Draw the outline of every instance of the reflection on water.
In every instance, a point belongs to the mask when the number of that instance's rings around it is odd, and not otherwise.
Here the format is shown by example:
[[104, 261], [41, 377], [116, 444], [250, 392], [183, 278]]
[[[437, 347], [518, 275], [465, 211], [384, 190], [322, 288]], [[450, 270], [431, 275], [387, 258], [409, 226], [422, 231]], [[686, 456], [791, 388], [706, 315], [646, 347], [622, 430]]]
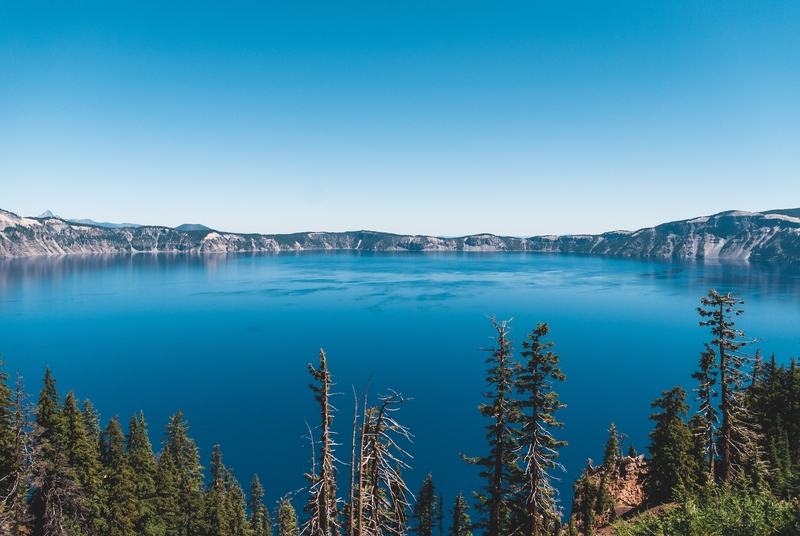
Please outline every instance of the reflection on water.
[[96, 272], [111, 269], [146, 270], [165, 270], [178, 267], [197, 266], [211, 269], [225, 262], [229, 256], [225, 254], [165, 254], [161, 253], [147, 254], [96, 254], [53, 256], [41, 256], [5, 259], [0, 259], [0, 287], [8, 287], [19, 283], [24, 280], [53, 280], [60, 279], [82, 272]]
[[[782, 294], [793, 300], [800, 298], [800, 266], [715, 260], [682, 261], [608, 258], [579, 255], [560, 255], [527, 253], [461, 253], [317, 252], [209, 254], [173, 254], [159, 253], [66, 255], [0, 259], [0, 288], [11, 288], [25, 281], [55, 281], [76, 275], [113, 270], [144, 273], [189, 270], [213, 271], [229, 263], [252, 259], [273, 258], [298, 270], [283, 279], [309, 288], [265, 288], [258, 291], [292, 296], [308, 292], [342, 290], [357, 285], [382, 287], [390, 277], [393, 292], [405, 287], [433, 289], [416, 297], [421, 301], [445, 300], [455, 295], [441, 291], [448, 287], [475, 284], [482, 286], [524, 282], [533, 285], [555, 285], [598, 284], [611, 286], [630, 283], [625, 277], [635, 274], [642, 280], [662, 286], [703, 293], [710, 288], [730, 289], [745, 288], [751, 296]], [[350, 263], [358, 259], [374, 261], [364, 266]], [[390, 262], [415, 259], [419, 265]], [[384, 289], [373, 291], [374, 296], [386, 295]]]

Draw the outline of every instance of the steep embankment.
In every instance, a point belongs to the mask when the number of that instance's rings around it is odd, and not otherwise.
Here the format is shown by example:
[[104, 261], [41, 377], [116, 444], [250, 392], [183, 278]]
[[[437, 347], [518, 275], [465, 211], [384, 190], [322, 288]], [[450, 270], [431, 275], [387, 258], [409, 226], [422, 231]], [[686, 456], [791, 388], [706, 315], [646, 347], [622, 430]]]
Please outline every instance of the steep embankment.
[[367, 231], [335, 233], [317, 232], [279, 235], [241, 234], [208, 230], [186, 231], [160, 226], [146, 226], [131, 228], [111, 228], [66, 221], [56, 217], [24, 218], [0, 209], [0, 257], [93, 253], [170, 252], [265, 252], [325, 250], [410, 251], [515, 251], [594, 254], [631, 257], [678, 258], [718, 258], [791, 262], [800, 262], [800, 208], [756, 213], [731, 211], [710, 216], [669, 223], [636, 231], [617, 231], [596, 235], [539, 236], [528, 238], [504, 237], [487, 234], [450, 238], [400, 235]]

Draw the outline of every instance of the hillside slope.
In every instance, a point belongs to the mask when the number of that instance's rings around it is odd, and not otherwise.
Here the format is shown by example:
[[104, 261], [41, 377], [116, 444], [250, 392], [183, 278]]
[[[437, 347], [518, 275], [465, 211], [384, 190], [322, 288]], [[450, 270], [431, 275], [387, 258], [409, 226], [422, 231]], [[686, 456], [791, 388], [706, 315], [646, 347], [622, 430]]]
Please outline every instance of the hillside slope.
[[664, 224], [635, 231], [616, 231], [595, 235], [538, 236], [528, 238], [506, 237], [484, 234], [453, 238], [401, 235], [368, 231], [358, 231], [337, 233], [321, 232], [270, 235], [229, 233], [210, 230], [185, 231], [161, 226], [145, 226], [133, 228], [111, 228], [66, 221], [56, 217], [25, 218], [0, 209], [0, 258], [95, 253], [180, 252], [266, 252], [328, 250], [402, 251], [514, 251], [593, 254], [628, 257], [679, 258], [716, 258], [771, 261], [793, 263], [800, 262], [800, 208], [756, 213], [733, 211]]

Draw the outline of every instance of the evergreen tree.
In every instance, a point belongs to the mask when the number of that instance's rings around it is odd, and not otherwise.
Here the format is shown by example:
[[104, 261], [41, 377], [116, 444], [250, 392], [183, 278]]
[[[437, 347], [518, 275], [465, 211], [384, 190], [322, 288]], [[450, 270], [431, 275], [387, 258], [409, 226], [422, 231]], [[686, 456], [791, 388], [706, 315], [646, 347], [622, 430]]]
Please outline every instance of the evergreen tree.
[[551, 483], [550, 471], [560, 466], [556, 461], [559, 448], [565, 446], [567, 442], [555, 440], [550, 430], [554, 428], [560, 428], [564, 425], [555, 419], [555, 412], [565, 406], [559, 402], [557, 393], [553, 389], [554, 381], [564, 381], [565, 377], [559, 366], [559, 356], [552, 351], [553, 343], [545, 339], [550, 330], [547, 324], [540, 322], [522, 344], [523, 350], [521, 354], [523, 361], [515, 382], [517, 391], [522, 397], [517, 403], [516, 420], [522, 425], [518, 433], [518, 443], [523, 453], [525, 476], [521, 489], [526, 507], [526, 521], [523, 534], [534, 536], [548, 531], [551, 526], [560, 525], [560, 513], [557, 509], [554, 497], [555, 491]]
[[573, 512], [573, 516], [578, 515], [580, 519], [581, 531], [584, 536], [594, 536], [594, 526], [597, 518], [596, 505], [599, 497], [598, 488], [594, 484], [589, 477], [589, 471], [591, 468], [591, 460], [578, 482], [578, 488], [581, 498], [581, 502], [577, 511]]
[[[163, 441], [163, 450], [159, 460], [159, 466], [165, 462], [164, 470], [156, 484], [166, 486], [159, 500], [163, 506], [162, 512], [168, 534], [179, 536], [195, 536], [201, 532], [202, 509], [203, 501], [202, 487], [203, 481], [202, 467], [199, 462], [199, 453], [193, 439], [188, 436], [188, 423], [184, 421], [182, 412], [178, 411], [169, 421], [165, 429], [165, 437]], [[170, 498], [167, 494], [174, 495]]]
[[459, 493], [456, 497], [453, 508], [453, 521], [449, 532], [450, 536], [472, 536], [471, 528], [472, 524], [468, 512], [469, 507], [462, 493]]
[[438, 530], [439, 536], [444, 536], [444, 498], [443, 494], [438, 495], [437, 503], [436, 518], [438, 526]]
[[699, 369], [691, 376], [698, 381], [698, 386], [694, 391], [697, 395], [695, 401], [699, 403], [697, 414], [692, 429], [699, 441], [705, 461], [704, 466], [709, 481], [714, 483], [716, 476], [716, 458], [717, 454], [716, 441], [716, 434], [719, 421], [719, 414], [714, 404], [714, 400], [718, 395], [716, 388], [717, 371], [715, 367], [716, 359], [716, 351], [706, 343], [706, 349], [700, 354]]
[[155, 458], [148, 435], [146, 422], [143, 413], [132, 416], [129, 425], [129, 432], [126, 438], [126, 451], [128, 455], [128, 462], [134, 474], [134, 491], [136, 499], [138, 517], [135, 522], [135, 529], [138, 536], [156, 536], [162, 533], [164, 529], [163, 524], [157, 514], [156, 470]]
[[413, 513], [414, 525], [411, 530], [419, 536], [433, 536], [434, 531], [437, 521], [437, 498], [435, 492], [435, 488], [431, 473], [429, 473], [421, 487], [415, 504], [413, 508]]
[[648, 448], [650, 454], [645, 489], [649, 501], [653, 504], [661, 504], [677, 499], [681, 492], [693, 490], [697, 484], [700, 470], [693, 454], [694, 443], [691, 430], [683, 419], [686, 415], [689, 407], [686, 403], [686, 392], [679, 386], [667, 391], [662, 391], [662, 397], [651, 402], [651, 407], [663, 410], [659, 413], [655, 413], [648, 417], [656, 423], [654, 429], [649, 435], [651, 442]]
[[297, 516], [294, 507], [292, 506], [290, 498], [287, 495], [280, 500], [276, 517], [277, 521], [277, 528], [278, 536], [299, 536], [300, 532]]
[[227, 508], [226, 501], [227, 489], [226, 480], [227, 476], [225, 467], [222, 463], [222, 457], [219, 445], [215, 445], [213, 449], [211, 461], [209, 465], [209, 472], [211, 476], [211, 480], [204, 496], [204, 505], [203, 510], [205, 534], [208, 536], [221, 536], [225, 535], [228, 523], [227, 518]]
[[264, 494], [263, 486], [261, 485], [257, 475], [254, 475], [249, 493], [248, 507], [250, 511], [249, 525], [252, 536], [272, 536], [272, 530], [271, 521], [268, 510], [263, 502]]
[[91, 424], [88, 430], [84, 418], [84, 414], [78, 407], [74, 392], [70, 391], [65, 398], [61, 412], [64, 426], [64, 440], [63, 447], [67, 463], [72, 473], [83, 491], [86, 515], [84, 522], [89, 534], [98, 534], [102, 529], [105, 519], [102, 511], [103, 497], [102, 483], [103, 479], [100, 461], [100, 445], [90, 436]]
[[30, 466], [32, 446], [31, 429], [31, 409], [19, 371], [17, 371], [11, 400], [10, 423], [10, 453], [11, 457], [3, 473], [8, 481], [5, 485], [2, 498], [2, 516], [0, 516], [0, 528], [12, 536], [21, 536], [29, 534], [27, 504], [26, 505], [31, 477], [29, 470]]
[[227, 534], [230, 536], [251, 536], [246, 512], [247, 502], [245, 494], [237, 479], [228, 470], [228, 491], [227, 500], [228, 522], [228, 530]]
[[88, 513], [86, 508], [87, 498], [76, 476], [70, 466], [64, 447], [66, 443], [66, 428], [56, 387], [56, 381], [47, 367], [36, 410], [34, 441], [36, 445], [31, 457], [33, 478], [29, 511], [31, 515], [34, 534], [49, 535], [62, 535], [88, 532], [84, 522]]
[[707, 296], [701, 299], [702, 307], [696, 309], [703, 319], [699, 325], [710, 327], [713, 338], [706, 346], [706, 353], [713, 349], [717, 358], [716, 366], [719, 373], [721, 425], [717, 435], [718, 450], [720, 455], [719, 479], [724, 482], [731, 482], [744, 463], [753, 453], [755, 436], [750, 425], [746, 422], [743, 404], [743, 394], [747, 377], [746, 368], [749, 362], [749, 357], [741, 351], [749, 342], [742, 340], [746, 333], [734, 327], [733, 316], [740, 316], [744, 311], [735, 307], [745, 303], [731, 294], [722, 295], [712, 288]]
[[[14, 450], [14, 421], [13, 417], [14, 393], [8, 384], [9, 374], [0, 369], [0, 521], [5, 517], [7, 498], [12, 492], [15, 483], [6, 475], [11, 475], [13, 471], [15, 455]], [[1, 359], [0, 368], [5, 364]]]
[[180, 504], [180, 495], [181, 491], [179, 475], [173, 457], [162, 451], [157, 464], [155, 479], [156, 496], [154, 501], [156, 517], [164, 534], [168, 536], [180, 536], [184, 534], [183, 527], [184, 518]]
[[105, 536], [137, 536], [136, 529], [136, 522], [139, 518], [137, 507], [135, 483], [135, 473], [129, 464], [128, 455], [125, 451], [125, 438], [120, 426], [119, 420], [116, 416], [110, 420], [103, 435], [103, 442], [102, 459], [105, 475], [103, 482], [106, 498], [103, 516], [106, 525], [101, 533]]
[[620, 435], [614, 422], [611, 422], [610, 428], [608, 430], [608, 438], [604, 450], [604, 457], [603, 464], [607, 471], [613, 470], [616, 461], [619, 453], [620, 439]]
[[100, 425], [100, 417], [99, 413], [95, 408], [89, 399], [84, 399], [81, 408], [83, 423], [87, 433], [89, 441], [96, 445], [99, 450], [102, 440], [102, 431]]
[[515, 434], [511, 427], [517, 420], [517, 405], [512, 397], [514, 386], [515, 375], [518, 365], [513, 359], [513, 343], [509, 338], [509, 321], [497, 322], [493, 317], [490, 322], [497, 333], [495, 348], [489, 349], [491, 356], [485, 361], [489, 365], [486, 381], [491, 390], [483, 394], [489, 402], [478, 407], [482, 416], [490, 418], [492, 422], [486, 427], [490, 454], [484, 457], [463, 458], [469, 463], [478, 465], [483, 468], [479, 476], [487, 481], [481, 493], [476, 494], [478, 509], [488, 514], [488, 520], [481, 525], [487, 529], [486, 536], [497, 536], [514, 532], [512, 510], [515, 505], [514, 496], [516, 494], [522, 471], [517, 463], [518, 457], [516, 453], [519, 447]]
[[244, 495], [238, 483], [223, 463], [221, 451], [218, 445], [214, 445], [209, 471], [211, 479], [204, 496], [203, 519], [204, 533], [208, 536], [245, 536], [248, 529], [246, 519]]

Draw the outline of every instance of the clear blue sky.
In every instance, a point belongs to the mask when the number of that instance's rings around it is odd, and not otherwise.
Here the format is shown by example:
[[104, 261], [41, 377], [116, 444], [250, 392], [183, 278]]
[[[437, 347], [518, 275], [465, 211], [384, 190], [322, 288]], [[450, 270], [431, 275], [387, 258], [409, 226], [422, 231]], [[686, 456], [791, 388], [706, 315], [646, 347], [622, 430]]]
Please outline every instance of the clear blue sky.
[[230, 231], [275, 232], [364, 229], [446, 235], [486, 232], [514, 235], [578, 233], [640, 227], [730, 209], [759, 210], [800, 206], [800, 2], [623, 2], [287, 2], [266, 6], [261, 2], [0, 2], [0, 208], [31, 216], [50, 209], [63, 217], [173, 225], [191, 221]]

